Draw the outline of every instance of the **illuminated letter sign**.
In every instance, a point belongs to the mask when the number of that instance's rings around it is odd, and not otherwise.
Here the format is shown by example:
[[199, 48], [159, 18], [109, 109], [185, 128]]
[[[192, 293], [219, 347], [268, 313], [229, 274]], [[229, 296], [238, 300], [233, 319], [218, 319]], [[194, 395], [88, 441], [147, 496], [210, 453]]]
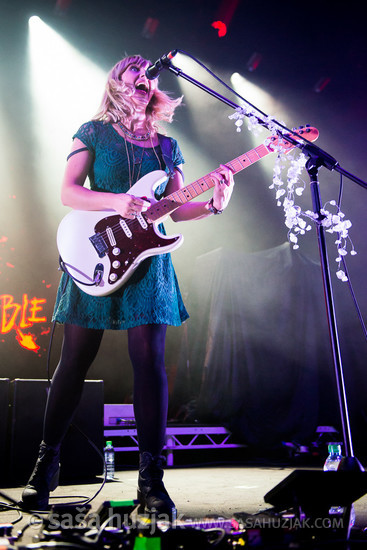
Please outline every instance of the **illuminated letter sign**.
[[25, 334], [23, 330], [32, 326], [37, 323], [43, 323], [47, 322], [47, 318], [41, 314], [43, 308], [42, 305], [46, 303], [46, 299], [40, 299], [35, 297], [29, 300], [27, 294], [23, 294], [21, 303], [16, 303], [13, 296], [8, 294], [0, 295], [0, 309], [1, 313], [0, 322], [0, 334], [7, 334], [12, 330], [16, 330], [16, 339], [22, 347], [36, 352], [40, 349], [35, 340], [35, 336], [29, 333]]

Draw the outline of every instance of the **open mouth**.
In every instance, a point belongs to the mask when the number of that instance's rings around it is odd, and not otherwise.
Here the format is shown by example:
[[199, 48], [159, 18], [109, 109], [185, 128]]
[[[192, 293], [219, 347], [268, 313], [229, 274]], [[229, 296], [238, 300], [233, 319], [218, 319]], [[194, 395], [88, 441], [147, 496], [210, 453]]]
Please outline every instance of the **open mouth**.
[[136, 90], [137, 90], [146, 94], [149, 92], [148, 86], [147, 86], [143, 83], [138, 83], [140, 84], [136, 85]]

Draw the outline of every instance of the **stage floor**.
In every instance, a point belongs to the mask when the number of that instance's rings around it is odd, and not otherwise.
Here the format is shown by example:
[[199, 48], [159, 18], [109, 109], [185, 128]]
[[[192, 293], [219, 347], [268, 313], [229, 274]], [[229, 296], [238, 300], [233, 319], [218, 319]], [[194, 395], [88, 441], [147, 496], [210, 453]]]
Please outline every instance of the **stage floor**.
[[[264, 467], [230, 466], [192, 467], [177, 467], [165, 470], [165, 484], [177, 507], [179, 518], [195, 520], [200, 518], [221, 516], [225, 518], [231, 518], [236, 514], [256, 514], [272, 507], [264, 501], [264, 496], [295, 469], [280, 467]], [[116, 481], [107, 482], [101, 491], [91, 503], [93, 513], [106, 500], [128, 500], [136, 498], [137, 470], [116, 471]], [[103, 479], [98, 479], [95, 483], [59, 486], [53, 494], [52, 503], [71, 503], [92, 497], [99, 489]], [[360, 531], [367, 527], [367, 497], [366, 495], [355, 502], [356, 521], [354, 529]], [[19, 516], [15, 511], [1, 511], [0, 516], [0, 523], [14, 522]], [[25, 531], [22, 543], [29, 543], [40, 529], [36, 523]], [[21, 495], [21, 488], [8, 488], [2, 491], [18, 502]], [[24, 513], [23, 517], [14, 527], [13, 534], [32, 520], [31, 514]], [[1, 496], [0, 501], [6, 501]]]

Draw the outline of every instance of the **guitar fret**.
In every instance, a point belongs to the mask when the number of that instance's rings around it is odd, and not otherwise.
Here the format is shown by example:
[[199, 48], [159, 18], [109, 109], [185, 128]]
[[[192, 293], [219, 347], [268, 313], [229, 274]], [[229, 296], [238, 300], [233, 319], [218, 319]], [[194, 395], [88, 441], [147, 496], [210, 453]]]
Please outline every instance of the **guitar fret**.
[[232, 170], [236, 173], [242, 170], [247, 166], [250, 164], [248, 160], [249, 159], [244, 158], [244, 154], [243, 156], [233, 160], [231, 163], [227, 163]]
[[256, 154], [256, 150], [254, 149], [247, 153], [247, 156], [252, 165], [254, 163], [260, 158], [259, 155]]
[[208, 183], [205, 178], [209, 179], [209, 182], [211, 181], [209, 177], [210, 176], [204, 176], [189, 185], [195, 190], [196, 194], [195, 196], [197, 196], [210, 189], [211, 187], [210, 183]]
[[269, 153], [268, 149], [263, 145], [265, 144], [262, 144], [255, 148], [257, 153], [258, 153], [259, 157], [262, 158], [267, 155], [269, 154]]
[[190, 193], [193, 198], [201, 194], [201, 192], [200, 188], [196, 188], [196, 182], [194, 182], [188, 186], [186, 187], [188, 188]]
[[174, 201], [182, 204], [186, 202], [187, 202], [187, 200], [184, 192], [182, 191], [184, 190], [178, 190], [170, 195], [169, 197], [171, 197], [175, 200]]
[[[178, 195], [181, 202], [186, 202], [197, 196], [201, 194], [205, 191], [211, 188], [211, 187], [204, 177], [198, 180], [183, 188], [173, 193], [170, 196]], [[211, 181], [209, 177], [207, 178]]]
[[197, 196], [203, 193], [202, 187], [198, 181], [197, 181], [192, 184], [192, 185], [195, 190], [196, 194], [196, 196]]
[[185, 196], [186, 200], [190, 200], [192, 198], [196, 196], [196, 194], [192, 195], [190, 192], [191, 185], [190, 185], [182, 189], [181, 190], [182, 194]]
[[206, 189], [203, 190], [208, 190], [212, 188], [214, 185], [214, 183], [210, 175], [209, 174], [201, 178], [202, 182], [203, 180], [203, 187], [206, 186]]

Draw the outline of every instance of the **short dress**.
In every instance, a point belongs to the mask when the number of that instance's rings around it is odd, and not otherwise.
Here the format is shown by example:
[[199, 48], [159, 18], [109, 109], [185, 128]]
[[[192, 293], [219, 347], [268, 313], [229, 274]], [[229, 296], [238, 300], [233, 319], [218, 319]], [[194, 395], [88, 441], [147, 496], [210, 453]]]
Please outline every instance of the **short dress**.
[[[147, 324], [163, 324], [178, 326], [188, 318], [188, 314], [184, 306], [170, 253], [150, 257], [142, 262], [125, 284], [115, 292], [106, 296], [91, 296], [81, 290], [66, 273], [62, 273], [52, 319], [60, 323], [68, 323], [95, 329], [126, 329]], [[99, 121], [89, 121], [81, 126], [73, 137], [82, 141], [94, 157], [89, 174], [90, 188], [95, 191], [106, 191], [118, 193], [127, 192], [133, 183], [151, 171], [161, 169], [168, 171], [164, 163], [160, 147], [152, 148], [139, 147], [128, 142], [113, 128], [112, 124]], [[174, 167], [185, 161], [176, 140], [171, 137], [172, 153]], [[157, 187], [155, 194], [157, 199], [162, 198], [168, 181], [168, 176], [166, 181]], [[137, 172], [134, 176], [135, 181], [129, 182], [133, 171]], [[165, 235], [164, 227], [160, 223], [159, 230]]]

